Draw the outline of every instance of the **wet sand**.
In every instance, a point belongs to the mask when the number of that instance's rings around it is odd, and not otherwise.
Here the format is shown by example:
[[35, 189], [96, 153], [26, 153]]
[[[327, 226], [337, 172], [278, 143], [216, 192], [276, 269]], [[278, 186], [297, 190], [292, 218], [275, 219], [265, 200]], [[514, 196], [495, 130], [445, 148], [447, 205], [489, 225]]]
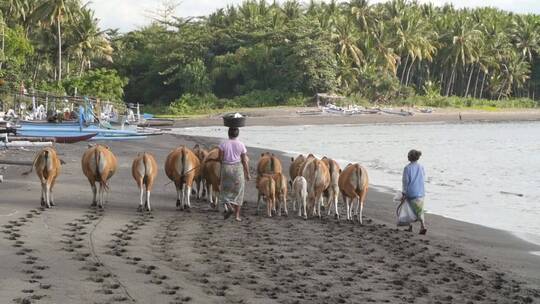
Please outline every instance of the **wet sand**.
[[[196, 142], [210, 147], [217, 142], [213, 139], [166, 135], [139, 142], [108, 143], [119, 160], [119, 171], [112, 179], [105, 211], [90, 209], [91, 190], [80, 169], [80, 158], [87, 144], [57, 145], [58, 151], [65, 163], [55, 189], [55, 208], [48, 210], [39, 209], [40, 186], [35, 175], [21, 176], [26, 167], [6, 166], [4, 183], [0, 183], [0, 303], [110, 303], [123, 302], [154, 303], [540, 303], [540, 257], [528, 253], [539, 249], [504, 232], [430, 215], [428, 236], [421, 236], [396, 229], [393, 216], [394, 208], [390, 195], [375, 189], [370, 190], [365, 211], [366, 220], [363, 226], [329, 218], [304, 220], [293, 216], [269, 218], [255, 215], [256, 194], [253, 182], [247, 184], [246, 205], [243, 210], [244, 222], [223, 221], [222, 214], [211, 209], [206, 202], [193, 200], [192, 212], [177, 211], [175, 207], [175, 191], [161, 170], [152, 197], [152, 214], [137, 213], [138, 191], [131, 176], [131, 161], [139, 151], [153, 152], [161, 167], [170, 149], [182, 144], [193, 146]], [[31, 160], [32, 151], [0, 152], [0, 158]], [[262, 150], [249, 148], [252, 169]], [[288, 160], [282, 157], [284, 168], [288, 168]]]

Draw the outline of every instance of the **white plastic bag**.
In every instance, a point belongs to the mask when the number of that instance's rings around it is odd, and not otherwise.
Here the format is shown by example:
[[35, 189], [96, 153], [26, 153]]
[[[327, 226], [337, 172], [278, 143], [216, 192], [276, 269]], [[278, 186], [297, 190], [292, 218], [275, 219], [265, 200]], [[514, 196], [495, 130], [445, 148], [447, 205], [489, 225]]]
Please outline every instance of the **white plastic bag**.
[[400, 203], [399, 204], [396, 211], [397, 219], [397, 226], [408, 226], [409, 224], [417, 221], [417, 217], [414, 211], [407, 200], [402, 201], [401, 203], [401, 191], [399, 194], [394, 197], [394, 201], [398, 201]]

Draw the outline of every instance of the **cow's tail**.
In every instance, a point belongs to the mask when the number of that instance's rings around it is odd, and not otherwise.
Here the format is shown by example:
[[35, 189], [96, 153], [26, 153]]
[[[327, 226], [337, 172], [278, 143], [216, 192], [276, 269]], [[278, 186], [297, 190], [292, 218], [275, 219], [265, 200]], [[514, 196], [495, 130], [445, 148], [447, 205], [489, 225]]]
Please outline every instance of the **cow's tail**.
[[337, 184], [334, 183], [338, 181], [334, 179], [335, 169], [335, 165], [333, 160], [328, 158], [328, 166], [330, 178], [330, 184], [327, 190], [325, 195], [326, 195], [328, 199], [325, 205], [324, 205], [326, 209], [330, 208], [334, 198], [337, 194], [339, 190]]
[[335, 165], [333, 160], [332, 159], [328, 159], [329, 167], [329, 172], [331, 176], [335, 173]]
[[308, 192], [313, 193], [314, 196], [316, 186], [318, 182], [321, 178], [319, 167], [320, 166], [319, 161], [315, 160], [313, 162], [314, 170], [314, 174], [313, 181], [310, 186], [310, 191]]
[[96, 166], [95, 170], [96, 175], [96, 179], [100, 184], [101, 187], [107, 191], [109, 190], [106, 180], [102, 174], [104, 173], [102, 172], [100, 172], [100, 161], [102, 157], [100, 149], [96, 148], [94, 151], [95, 164]]
[[147, 188], [148, 184], [148, 176], [150, 175], [151, 165], [148, 154], [146, 153], [147, 152], [143, 153], [142, 161], [144, 170], [143, 179], [143, 183]]
[[44, 150], [44, 159], [45, 167], [48, 173], [46, 174], [49, 174], [53, 169], [53, 159], [51, 158], [50, 151], [48, 150]]
[[277, 184], [274, 178], [270, 177], [268, 186], [269, 186], [268, 192], [270, 195], [271, 199], [275, 204], [276, 196]]
[[31, 166], [30, 170], [24, 172], [21, 174], [25, 176], [30, 174], [33, 170], [36, 165], [37, 162], [43, 152], [46, 152], [45, 157], [48, 158], [48, 155], [49, 151], [47, 150], [43, 150], [43, 151], [37, 154], [34, 159]]
[[181, 156], [181, 165], [182, 167], [180, 173], [179, 171], [181, 181], [179, 182], [182, 182], [185, 176], [186, 172], [186, 166], [187, 150], [184, 148], [182, 148], [180, 158]]
[[363, 188], [363, 184], [362, 180], [363, 178], [361, 165], [357, 164], [354, 166], [356, 167], [355, 169], [357, 177], [357, 181], [355, 187], [355, 191], [356, 193], [360, 193], [360, 190], [361, 192]]

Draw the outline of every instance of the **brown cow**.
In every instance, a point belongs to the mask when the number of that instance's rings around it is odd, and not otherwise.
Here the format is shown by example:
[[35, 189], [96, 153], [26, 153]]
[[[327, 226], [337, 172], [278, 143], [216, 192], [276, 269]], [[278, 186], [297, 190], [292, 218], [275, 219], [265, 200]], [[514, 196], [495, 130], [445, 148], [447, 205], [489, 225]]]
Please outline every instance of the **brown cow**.
[[287, 198], [288, 194], [288, 186], [287, 179], [285, 175], [281, 173], [277, 173], [272, 175], [275, 182], [276, 194], [275, 193], [276, 199], [276, 205], [277, 213], [280, 217], [283, 209], [286, 216], [288, 216]]
[[258, 196], [258, 200], [256, 212], [259, 213], [260, 199], [262, 197], [264, 197], [267, 207], [267, 213], [268, 217], [272, 217], [272, 211], [275, 210], [276, 192], [276, 184], [273, 176], [268, 174], [264, 174], [259, 178], [257, 182]]
[[307, 183], [306, 179], [302, 176], [297, 176], [293, 182], [292, 189], [295, 199], [293, 206], [294, 212], [298, 203], [298, 215], [300, 218], [303, 214], [304, 219], [307, 219], [307, 195], [308, 197], [307, 188]]
[[[347, 208], [347, 220], [353, 220], [353, 216], [357, 217], [361, 225], [362, 223], [362, 217], [365, 200], [368, 191], [369, 181], [367, 170], [359, 164], [349, 164], [342, 172], [339, 177], [339, 181], [338, 182], [340, 190]], [[354, 209], [354, 199], [357, 203], [355, 211]]]
[[[196, 178], [194, 190], [196, 187], [197, 199], [201, 199], [201, 198], [205, 192], [206, 188], [206, 181], [204, 177], [204, 174], [201, 169], [201, 174]], [[208, 150], [207, 150], [196, 144], [193, 149], [193, 151], [198, 158], [202, 167], [204, 160], [208, 154]]]
[[56, 179], [60, 173], [61, 163], [54, 148], [47, 147], [37, 153], [33, 162], [33, 168], [29, 171], [22, 174], [27, 176], [34, 168], [41, 183], [41, 206], [44, 207], [50, 208], [55, 205], [53, 199], [53, 189]]
[[325, 156], [321, 159], [327, 166], [329, 170], [331, 181], [329, 187], [325, 190], [324, 195], [327, 201], [325, 208], [328, 210], [327, 215], [329, 216], [331, 215], [332, 207], [334, 207], [336, 216], [339, 220], [338, 202], [339, 192], [338, 180], [341, 172], [341, 169], [339, 165], [336, 161]]
[[302, 175], [305, 168], [308, 163], [312, 160], [316, 158], [313, 154], [310, 153], [305, 157], [303, 162], [301, 163], [299, 163], [298, 171], [297, 172], [297, 176], [301, 176]]
[[271, 174], [282, 173], [282, 166], [281, 162], [273, 153], [265, 152], [266, 153], [262, 153], [257, 165], [257, 172], [258, 178], [260, 177], [264, 174]]
[[289, 169], [289, 174], [291, 183], [294, 181], [297, 176], [301, 175], [300, 169], [302, 165], [306, 160], [306, 157], [305, 157], [301, 154], [295, 158], [291, 158], [291, 163]]
[[182, 146], [169, 153], [165, 163], [165, 171], [170, 180], [174, 182], [177, 193], [177, 198], [176, 207], [182, 210], [191, 208], [190, 201], [190, 196], [193, 183], [200, 172], [200, 162], [197, 156], [189, 148]]
[[[281, 162], [273, 153], [267, 152], [262, 153], [257, 165], [257, 179], [256, 183], [257, 185], [259, 180], [264, 174], [272, 175], [278, 173], [282, 173], [282, 167]], [[260, 195], [257, 203], [259, 206], [260, 200]]]
[[[84, 152], [82, 159], [82, 169], [84, 174], [88, 179], [93, 191], [93, 196], [92, 207], [97, 205], [100, 209], [104, 207], [104, 192], [109, 189], [107, 182], [115, 173], [117, 169], [117, 159], [107, 146], [97, 144], [99, 145], [91, 146]], [[99, 198], [97, 197], [98, 191], [97, 187], [94, 183], [99, 183]]]
[[218, 206], [218, 201], [220, 190], [221, 168], [221, 163], [219, 159], [219, 148], [215, 147], [216, 148], [211, 149], [208, 154], [203, 161], [203, 167], [202, 171], [204, 178], [206, 182], [206, 186], [207, 198], [212, 207], [217, 208]]
[[[151, 211], [150, 199], [150, 195], [155, 179], [157, 175], [158, 169], [157, 163], [153, 155], [145, 152], [143, 154], [139, 153], [137, 157], [134, 160], [132, 166], [132, 174], [140, 190], [140, 203], [137, 211], [143, 211], [143, 208], [147, 210], [147, 211]], [[144, 207], [143, 206], [143, 200], [145, 189], [146, 187], [146, 197]]]
[[324, 162], [314, 157], [309, 157], [303, 167], [302, 176], [307, 180], [308, 203], [309, 209], [312, 210], [313, 215], [317, 215], [321, 219], [321, 215], [320, 211], [323, 198], [323, 193], [329, 186], [331, 181], [330, 174], [328, 168]]

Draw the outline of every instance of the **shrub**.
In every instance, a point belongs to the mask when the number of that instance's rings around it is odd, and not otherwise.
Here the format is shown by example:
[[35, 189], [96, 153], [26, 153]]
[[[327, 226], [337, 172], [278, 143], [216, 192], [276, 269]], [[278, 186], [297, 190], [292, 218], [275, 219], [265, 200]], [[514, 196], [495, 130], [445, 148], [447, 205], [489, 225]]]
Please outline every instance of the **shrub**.
[[116, 70], [101, 68], [100, 69], [90, 70], [81, 77], [69, 78], [63, 81], [63, 86], [68, 94], [73, 95], [77, 89], [77, 95], [86, 95], [114, 101], [122, 100], [124, 93], [123, 87], [127, 84], [128, 80], [119, 76]]
[[290, 97], [292, 97], [290, 93], [269, 89], [267, 90], [257, 90], [250, 92], [247, 94], [235, 97], [225, 103], [225, 106], [232, 107], [232, 106], [239, 107], [261, 107], [270, 106], [285, 105]]
[[294, 95], [296, 96], [292, 96], [287, 99], [286, 104], [288, 106], [305, 106], [308, 104], [309, 98], [307, 98], [301, 95]]
[[214, 108], [218, 108], [220, 103], [218, 99], [215, 95], [211, 94], [202, 95], [184, 94], [178, 99], [172, 102], [169, 106], [169, 112], [174, 115], [182, 115], [200, 112], [204, 112]]
[[445, 107], [462, 108], [477, 108], [486, 109], [509, 108], [531, 108], [538, 107], [538, 103], [534, 100], [525, 98], [502, 100], [495, 100], [468, 98], [456, 96], [451, 96], [447, 97], [441, 96], [418, 96], [404, 99], [396, 102], [401, 105], [414, 106], [421, 106], [445, 108]]

